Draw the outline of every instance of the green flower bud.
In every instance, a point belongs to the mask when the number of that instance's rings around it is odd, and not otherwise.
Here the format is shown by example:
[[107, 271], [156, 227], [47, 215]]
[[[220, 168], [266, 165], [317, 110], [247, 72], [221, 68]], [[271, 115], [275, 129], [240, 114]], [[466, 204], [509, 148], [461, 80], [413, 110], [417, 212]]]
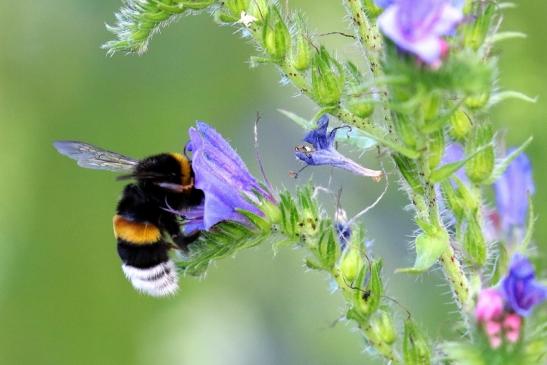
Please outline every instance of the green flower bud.
[[422, 106], [422, 112], [425, 120], [428, 121], [435, 119], [438, 115], [441, 102], [440, 96], [437, 94], [432, 94], [423, 99]]
[[485, 265], [487, 254], [487, 245], [480, 225], [477, 221], [476, 217], [472, 216], [467, 222], [467, 225], [464, 238], [464, 242], [463, 246], [466, 253], [468, 257], [472, 263], [481, 266]]
[[401, 154], [393, 154], [392, 156], [396, 164], [398, 169], [401, 173], [408, 184], [413, 191], [421, 195], [425, 194], [424, 193], [422, 183], [420, 179], [418, 174], [417, 167], [414, 161]]
[[368, 100], [360, 98], [350, 98], [346, 103], [348, 108], [350, 112], [356, 115], [361, 118], [367, 118], [373, 113], [374, 109], [374, 105]]
[[381, 341], [385, 343], [390, 344], [394, 343], [396, 339], [396, 331], [394, 327], [392, 316], [384, 310], [380, 310], [378, 314], [373, 317], [371, 321], [371, 325], [376, 338]]
[[342, 68], [336, 60], [330, 56], [327, 50], [322, 46], [319, 51], [314, 57], [312, 61], [312, 91], [315, 98], [320, 105], [325, 106], [332, 106], [339, 103], [344, 84], [344, 76]]
[[290, 36], [289, 31], [277, 8], [273, 6], [268, 13], [263, 30], [263, 43], [265, 51], [276, 61], [280, 61], [284, 59], [290, 46]]
[[431, 134], [429, 137], [428, 150], [428, 154], [427, 156], [429, 164], [429, 168], [432, 170], [439, 164], [443, 156], [445, 146], [444, 135], [442, 131]]
[[404, 329], [403, 356], [405, 365], [427, 365], [431, 364], [431, 351], [427, 340], [411, 319], [405, 320]]
[[374, 0], [363, 0], [363, 3], [367, 16], [372, 17], [377, 17], [382, 11], [382, 9], [376, 5]]
[[362, 269], [364, 264], [363, 254], [357, 245], [353, 242], [351, 242], [342, 255], [339, 266], [340, 272], [343, 277], [347, 283], [352, 283]]
[[465, 112], [458, 110], [451, 116], [450, 121], [451, 128], [450, 130], [450, 134], [454, 139], [462, 141], [466, 138], [471, 130], [472, 126], [471, 120]]
[[415, 127], [415, 124], [410, 121], [406, 116], [400, 114], [395, 118], [393, 120], [393, 124], [398, 136], [403, 142], [407, 146], [415, 150], [416, 150], [419, 143], [417, 139], [419, 133]]
[[[489, 179], [495, 166], [495, 155], [493, 146], [491, 145], [479, 152], [466, 163], [466, 173], [470, 180], [477, 184], [481, 184]], [[475, 126], [473, 133], [469, 142], [466, 147], [467, 152], [470, 154], [492, 142], [493, 134], [491, 125], [485, 124]]]
[[358, 281], [361, 282], [361, 290], [355, 290], [355, 296], [354, 301], [356, 305], [355, 309], [363, 316], [368, 316], [375, 312], [379, 307], [383, 291], [383, 287], [381, 279], [381, 270], [383, 265], [381, 260], [372, 261], [370, 268], [364, 266], [359, 274]]
[[496, 4], [489, 4], [481, 15], [477, 17], [475, 21], [470, 23], [465, 27], [464, 34], [464, 45], [476, 51], [482, 46], [490, 28], [491, 22], [495, 13]]
[[293, 44], [292, 44], [290, 60], [293, 67], [299, 71], [303, 71], [307, 70], [310, 66], [312, 59], [312, 52], [309, 40], [307, 36], [307, 32], [305, 26], [304, 20], [299, 16], [298, 16], [295, 23], [296, 30], [293, 39]]
[[268, 2], [265, 0], [251, 0], [249, 4], [247, 13], [251, 16], [255, 18], [260, 22], [265, 21], [267, 16], [269, 12]]
[[465, 105], [471, 109], [479, 109], [485, 106], [489, 100], [490, 96], [488, 93], [484, 93], [476, 95], [465, 98]]
[[246, 12], [248, 8], [250, 0], [228, 0], [224, 1], [224, 7], [226, 11], [226, 14], [236, 21], [240, 19], [241, 15], [242, 12]]
[[458, 223], [462, 220], [465, 214], [465, 203], [459, 192], [454, 187], [451, 181], [447, 180], [443, 180], [440, 185], [443, 196], [449, 208], [452, 211]]

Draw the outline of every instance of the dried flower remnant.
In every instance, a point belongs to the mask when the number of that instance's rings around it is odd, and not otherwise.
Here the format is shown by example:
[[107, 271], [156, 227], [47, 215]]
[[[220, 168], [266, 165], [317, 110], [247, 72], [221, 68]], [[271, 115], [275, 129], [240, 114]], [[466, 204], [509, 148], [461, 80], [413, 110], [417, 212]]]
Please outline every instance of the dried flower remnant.
[[317, 121], [317, 128], [307, 133], [303, 140], [311, 145], [297, 146], [295, 153], [296, 157], [307, 164], [312, 166], [327, 165], [347, 170], [358, 175], [370, 177], [377, 182], [382, 178], [382, 171], [369, 169], [362, 166], [356, 162], [346, 157], [337, 151], [335, 147], [335, 140], [336, 134], [340, 129], [345, 127], [338, 127], [328, 131], [329, 118], [326, 114]]

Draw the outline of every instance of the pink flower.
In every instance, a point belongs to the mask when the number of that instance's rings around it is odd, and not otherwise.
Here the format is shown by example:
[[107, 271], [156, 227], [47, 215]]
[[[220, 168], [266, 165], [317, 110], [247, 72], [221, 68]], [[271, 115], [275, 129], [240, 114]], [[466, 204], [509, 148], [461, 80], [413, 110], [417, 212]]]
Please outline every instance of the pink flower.
[[502, 315], [504, 306], [503, 302], [503, 298], [500, 292], [493, 288], [483, 289], [480, 293], [475, 311], [475, 316], [478, 322], [489, 322], [493, 320], [497, 319]]

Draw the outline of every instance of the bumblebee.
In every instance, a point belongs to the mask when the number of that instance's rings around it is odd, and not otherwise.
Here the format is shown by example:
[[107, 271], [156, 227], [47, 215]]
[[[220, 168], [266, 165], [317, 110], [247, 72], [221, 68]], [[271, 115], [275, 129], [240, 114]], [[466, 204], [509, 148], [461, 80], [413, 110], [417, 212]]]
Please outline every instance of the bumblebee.
[[143, 293], [153, 296], [164, 296], [174, 294], [178, 288], [178, 277], [175, 265], [168, 255], [171, 249], [185, 250], [189, 244], [198, 238], [199, 232], [187, 236], [182, 233], [180, 216], [172, 212], [202, 204], [204, 196], [202, 191], [194, 187], [194, 175], [190, 159], [185, 155], [177, 153], [164, 153], [137, 160], [84, 143], [73, 141], [58, 141], [53, 144], [58, 152], [75, 160], [80, 167], [124, 173], [117, 180], [131, 179], [135, 181], [126, 185], [118, 202], [113, 220], [114, 235], [117, 241], [117, 250], [122, 263], [123, 272], [134, 288]]

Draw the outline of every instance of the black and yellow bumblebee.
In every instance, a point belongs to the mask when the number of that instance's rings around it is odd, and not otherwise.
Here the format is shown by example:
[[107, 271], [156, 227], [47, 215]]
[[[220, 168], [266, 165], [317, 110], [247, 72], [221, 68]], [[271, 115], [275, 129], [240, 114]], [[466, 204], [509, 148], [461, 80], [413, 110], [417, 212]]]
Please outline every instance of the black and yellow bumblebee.
[[73, 141], [58, 141], [53, 144], [58, 152], [75, 160], [80, 167], [124, 173], [118, 179], [134, 179], [133, 183], [126, 185], [117, 206], [113, 221], [114, 234], [117, 241], [117, 251], [123, 263], [122, 267], [124, 274], [138, 291], [153, 296], [164, 296], [174, 294], [178, 288], [178, 277], [175, 265], [168, 255], [171, 249], [183, 250], [200, 236], [198, 231], [187, 236], [182, 233], [181, 224], [181, 217], [172, 212], [200, 205], [204, 198], [203, 192], [194, 187], [194, 176], [191, 161], [185, 154], [175, 153], [162, 153], [138, 160], [85, 143]]

